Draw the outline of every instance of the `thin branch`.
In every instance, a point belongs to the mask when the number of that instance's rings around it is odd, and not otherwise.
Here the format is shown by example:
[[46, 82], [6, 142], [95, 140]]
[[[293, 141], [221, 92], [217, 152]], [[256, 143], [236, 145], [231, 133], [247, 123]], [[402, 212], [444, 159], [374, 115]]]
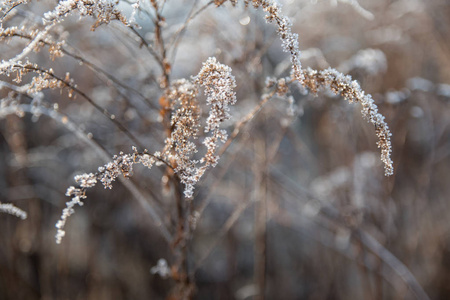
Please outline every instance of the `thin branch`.
[[236, 222], [244, 211], [251, 203], [248, 199], [245, 201], [240, 201], [233, 212], [229, 217], [218, 233], [216, 238], [205, 252], [200, 259], [198, 259], [193, 271], [194, 272], [198, 271], [205, 261], [223, 238], [227, 232], [231, 229]]
[[370, 251], [376, 255], [400, 277], [410, 289], [417, 299], [422, 300], [428, 300], [430, 299], [422, 287], [417, 281], [412, 273], [401, 261], [369, 234], [360, 229], [357, 229], [355, 237]]
[[[78, 61], [87, 66], [94, 71], [105, 76], [109, 80], [123, 88], [129, 90], [134, 93], [138, 95], [142, 99], [143, 99], [146, 104], [153, 109], [157, 109], [157, 107], [147, 98], [139, 91], [130, 86], [129, 86], [118, 79], [113, 75], [95, 64], [87, 59], [61, 46], [60, 51], [66, 55]], [[20, 33], [15, 32], [9, 36], [14, 36], [27, 39], [32, 40], [31, 36]], [[49, 47], [56, 45], [44, 40], [40, 40], [39, 42]], [[119, 91], [124, 98], [127, 99], [127, 103], [131, 101], [126, 97], [126, 95], [120, 91], [117, 87], [113, 85], [114, 88]]]
[[168, 51], [171, 51], [171, 55], [170, 60], [173, 63], [175, 60], [176, 55], [178, 48], [178, 46], [181, 41], [183, 37], [187, 27], [191, 21], [207, 8], [211, 5], [214, 4], [214, 0], [211, 0], [211, 1], [207, 3], [199, 9], [194, 13], [193, 12], [196, 3], [195, 2], [190, 12], [188, 17], [184, 23], [175, 33], [172, 37], [172, 39], [169, 44]]
[[[426, 300], [430, 299], [408, 268], [396, 257], [388, 250], [362, 229], [356, 229], [356, 234], [352, 235], [352, 238], [358, 240], [370, 251], [379, 257], [384, 264], [386, 265], [402, 280], [415, 296], [418, 300]], [[297, 183], [289, 184], [289, 188], [285, 185], [293, 180], [284, 174], [273, 169], [271, 173], [275, 175], [273, 178], [287, 190], [292, 189], [293, 196], [298, 197], [299, 193], [306, 195], [318, 205], [322, 216], [323, 216], [337, 226], [348, 228], [342, 220], [338, 211], [324, 200], [320, 199], [314, 195]], [[323, 226], [324, 224], [317, 216], [312, 220], [320, 222]], [[329, 227], [327, 224], [325, 228]]]
[[[107, 109], [100, 106], [91, 98], [78, 88], [72, 83], [57, 76], [50, 71], [33, 66], [27, 65], [14, 65], [15, 68], [21, 68], [29, 70], [34, 71], [40, 74], [46, 74], [59, 81], [65, 84], [66, 86], [74, 91], [81, 96], [90, 103], [93, 107], [104, 115], [112, 122], [138, 147], [142, 149], [146, 149], [134, 135], [120, 122], [115, 119], [115, 115], [111, 114]], [[161, 162], [172, 169], [174, 168], [167, 162], [163, 159], [155, 156], [149, 153], [149, 155]]]
[[255, 117], [270, 100], [274, 97], [276, 93], [276, 89], [270, 93], [262, 97], [262, 98], [258, 104], [246, 115], [239, 121], [237, 122], [233, 131], [225, 143], [218, 152], [219, 157], [220, 156], [226, 151], [236, 138], [239, 134], [242, 128]]
[[13, 4], [4, 14], [0, 19], [0, 23], [2, 23], [5, 17], [7, 17], [10, 12], [15, 8], [19, 6], [25, 2], [19, 1], [18, 2]]

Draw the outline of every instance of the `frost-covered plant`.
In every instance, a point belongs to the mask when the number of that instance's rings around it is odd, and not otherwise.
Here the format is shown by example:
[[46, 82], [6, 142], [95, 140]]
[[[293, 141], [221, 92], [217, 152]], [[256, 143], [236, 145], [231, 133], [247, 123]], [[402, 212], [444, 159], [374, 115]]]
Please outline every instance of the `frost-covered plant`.
[[[209, 58], [204, 64], [198, 75], [194, 77], [192, 82], [185, 79], [174, 81], [167, 90], [162, 102], [163, 109], [170, 112], [170, 123], [171, 129], [170, 136], [166, 139], [164, 149], [151, 155], [147, 153], [141, 154], [134, 150], [133, 154], [121, 154], [114, 157], [113, 161], [100, 168], [98, 173], [78, 175], [75, 179], [80, 185], [81, 189], [70, 187], [66, 194], [72, 197], [72, 201], [68, 202], [61, 219], [57, 225], [58, 231], [57, 238], [58, 244], [64, 234], [64, 227], [67, 217], [73, 213], [73, 206], [77, 204], [82, 205], [81, 199], [85, 198], [85, 189], [94, 186], [98, 180], [107, 188], [112, 188], [112, 182], [121, 174], [128, 178], [132, 173], [132, 167], [134, 163], [139, 162], [151, 168], [157, 160], [166, 164], [174, 170], [184, 187], [184, 194], [187, 199], [192, 198], [195, 184], [199, 181], [209, 166], [214, 167], [217, 163], [219, 158], [216, 154], [219, 141], [223, 142], [227, 141], [227, 134], [225, 130], [219, 129], [220, 124], [230, 118], [229, 105], [236, 104], [236, 96], [233, 90], [237, 85], [228, 66], [218, 63], [215, 58]], [[365, 118], [374, 125], [379, 139], [378, 146], [381, 150], [381, 158], [385, 165], [385, 176], [393, 175], [391, 155], [390, 131], [382, 115], [378, 113], [378, 109], [370, 95], [364, 93], [357, 82], [339, 72], [334, 69], [319, 71], [308, 69], [302, 71], [298, 47], [298, 35], [291, 33], [291, 24], [288, 18], [282, 15], [280, 5], [273, 1], [261, 1], [255, 0], [251, 3], [256, 8], [262, 7], [267, 14], [266, 18], [267, 22], [276, 24], [280, 38], [283, 43], [283, 49], [290, 54], [292, 66], [292, 80], [298, 82], [316, 94], [320, 88], [328, 88], [333, 92], [342, 96], [350, 102], [359, 102], [362, 106], [362, 113]], [[198, 152], [197, 146], [194, 141], [198, 138], [198, 132], [201, 127], [200, 122], [200, 110], [197, 99], [200, 86], [204, 87], [210, 109], [209, 115], [206, 120], [205, 132], [212, 134], [204, 138], [202, 143], [206, 148], [206, 154], [199, 160], [193, 158], [194, 154]], [[278, 93], [284, 94], [288, 88], [284, 79], [277, 85]], [[66, 14], [57, 12], [56, 16]], [[222, 2], [216, 4], [222, 6]]]
[[282, 13], [280, 4], [276, 1], [266, 0], [252, 0], [252, 3], [255, 8], [262, 7], [266, 14], [266, 19], [268, 23], [275, 23], [277, 27], [278, 34], [282, 42], [282, 46], [284, 51], [290, 54], [290, 58], [292, 66], [292, 76], [301, 83], [303, 82], [302, 66], [300, 60], [300, 54], [298, 40], [298, 35], [292, 32], [291, 28], [292, 24], [290, 20], [285, 16]]
[[[172, 186], [178, 218], [175, 230], [166, 237], [181, 258], [177, 267], [185, 269], [182, 275], [173, 277], [180, 281], [186, 295], [192, 293], [192, 281], [188, 280], [185, 250], [195, 226], [190, 226], [196, 213], [193, 200], [195, 187], [208, 170], [218, 164], [220, 155], [237, 135], [241, 127], [252, 119], [268, 101], [275, 97], [284, 98], [289, 105], [287, 116], [292, 119], [296, 115], [291, 87], [299, 86], [316, 94], [321, 90], [327, 89], [349, 101], [362, 104], [362, 116], [374, 125], [386, 176], [393, 175], [392, 153], [389, 128], [370, 95], [366, 94], [357, 82], [332, 68], [320, 71], [301, 68], [298, 34], [293, 33], [291, 21], [283, 13], [280, 4], [274, 0], [231, 1], [221, 0], [211, 1], [190, 16], [183, 27], [173, 35], [174, 46], [190, 21], [209, 6], [224, 7], [228, 1], [234, 7], [241, 1], [246, 7], [251, 6], [264, 12], [267, 23], [275, 25], [284, 52], [290, 55], [291, 76], [266, 80], [266, 92], [259, 95], [260, 103], [242, 119], [234, 124], [234, 131], [229, 137], [223, 123], [231, 119], [230, 107], [238, 102], [235, 89], [244, 84], [237, 82], [229, 66], [221, 63], [214, 57], [209, 57], [203, 64], [198, 74], [190, 78], [172, 79], [172, 67], [168, 52], [173, 49], [168, 46], [163, 31], [166, 21], [163, 15], [164, 1], [151, 0], [147, 3], [140, 1], [129, 3], [132, 9], [130, 19], [119, 7], [120, 2], [101, 0], [63, 0], [34, 22], [30, 20], [4, 27], [15, 8], [28, 1], [9, 1], [3, 2], [0, 32], [0, 41], [8, 42], [15, 38], [25, 41], [25, 45], [9, 59], [3, 59], [0, 63], [0, 74], [6, 77], [15, 76], [14, 83], [4, 82], [0, 87], [10, 90], [9, 95], [1, 100], [0, 117], [8, 115], [13, 111], [22, 117], [26, 110], [38, 118], [43, 109], [50, 116], [49, 105], [43, 105], [44, 92], [51, 90], [66, 91], [71, 99], [76, 96], [85, 100], [128, 138], [127, 144], [133, 145], [131, 153], [121, 152], [94, 172], [74, 176], [78, 186], [70, 186], [65, 194], [72, 199], [67, 203], [57, 224], [56, 242], [60, 244], [65, 234], [65, 226], [76, 205], [82, 205], [87, 197], [87, 190], [100, 183], [109, 190], [120, 176], [127, 178], [132, 177], [134, 164], [141, 164], [149, 169], [156, 165], [166, 168], [164, 177]], [[63, 22], [71, 15], [77, 15], [81, 18], [94, 20], [91, 30], [105, 26], [123, 34], [127, 50], [129, 39], [137, 52], [143, 47], [159, 67], [157, 75], [145, 68], [144, 76], [139, 75], [140, 65], [131, 69], [129, 77], [144, 77], [143, 84], [131, 86], [117, 74], [109, 73], [68, 45]], [[106, 107], [107, 99], [97, 99], [82, 90], [68, 72], [61, 76], [51, 68], [33, 61], [32, 54], [48, 47], [49, 57], [52, 61], [67, 56], [90, 68], [122, 97], [124, 103], [129, 104], [138, 99], [150, 110], [159, 110], [159, 116], [150, 115], [160, 124], [161, 145], [158, 149], [146, 150], [142, 142], [146, 135], [137, 136]], [[23, 218], [27, 215], [15, 206], [0, 203], [0, 212], [6, 212]], [[152, 35], [141, 33], [139, 21], [142, 16], [148, 16], [152, 23]], [[73, 124], [61, 117], [60, 122], [73, 131]], [[139, 108], [127, 115], [141, 114], [142, 120], [146, 118]], [[356, 1], [340, 1], [350, 3], [356, 8], [360, 7]], [[358, 66], [371, 67], [355, 61]], [[148, 62], [142, 58], [137, 64]], [[205, 107], [208, 111], [205, 116], [202, 111]], [[54, 113], [59, 109], [55, 102]], [[376, 60], [382, 60], [382, 56], [378, 55]], [[159, 97], [159, 106], [154, 103]], [[167, 267], [164, 274], [168, 276]], [[153, 85], [147, 83], [154, 80]], [[92, 134], [87, 139], [92, 140]]]
[[[216, 58], [209, 58], [204, 64], [199, 74], [190, 81], [185, 79], [173, 81], [166, 89], [161, 106], [170, 116], [170, 131], [162, 150], [150, 154], [146, 151], [139, 153], [136, 149], [130, 154], [120, 154], [114, 157], [113, 161], [99, 168], [98, 172], [75, 176], [75, 180], [81, 188], [70, 187], [65, 195], [72, 197], [63, 212], [61, 219], [57, 224], [57, 242], [60, 242], [65, 233], [63, 229], [67, 219], [74, 211], [75, 204], [82, 205], [82, 200], [86, 198], [86, 189], [94, 186], [97, 182], [101, 182], [106, 188], [112, 188], [112, 182], [121, 174], [127, 177], [132, 175], [133, 164], [140, 163], [150, 168], [156, 163], [164, 163], [175, 172], [184, 187], [184, 194], [187, 199], [192, 198], [195, 184], [199, 181], [208, 167], [213, 167], [218, 163], [217, 146], [228, 139], [226, 131], [219, 128], [220, 124], [230, 118], [229, 106], [236, 103], [235, 87], [236, 83], [230, 68], [217, 62]], [[32, 51], [39, 51], [43, 44], [48, 46], [52, 59], [68, 54], [74, 55], [64, 48], [64, 40], [56, 41], [50, 33], [54, 27], [70, 14], [76, 12], [82, 17], [89, 16], [94, 17], [96, 21], [91, 30], [117, 19], [126, 26], [131, 26], [124, 15], [115, 7], [114, 3], [105, 1], [85, 1], [67, 0], [61, 2], [52, 10], [44, 14], [43, 21], [46, 25], [41, 29], [28, 30], [25, 26], [19, 27], [0, 28], [0, 39], [18, 37], [31, 41], [20, 53], [8, 60], [1, 60], [0, 73], [10, 76], [13, 72], [17, 74], [16, 82], [20, 82], [25, 74], [32, 72], [37, 74], [27, 86], [26, 93], [32, 95], [47, 89], [63, 89], [68, 87], [71, 95], [76, 86], [66, 73], [66, 79], [57, 78], [52, 69], [46, 70], [28, 60], [21, 62]], [[385, 175], [391, 175], [393, 171], [392, 162], [390, 158], [391, 150], [389, 129], [370, 96], [364, 93], [357, 82], [333, 69], [318, 71], [308, 69], [302, 71], [297, 34], [292, 33], [290, 20], [282, 14], [281, 7], [276, 1], [254, 0], [250, 3], [256, 8], [261, 7], [266, 13], [266, 22], [275, 24], [284, 50], [290, 54], [292, 67], [292, 81], [296, 81], [316, 94], [319, 88], [328, 88], [352, 102], [361, 102], [363, 116], [375, 125], [377, 135], [379, 139], [378, 144], [382, 152], [382, 160], [385, 164]], [[199, 87], [205, 88], [206, 102], [210, 109], [204, 129], [204, 133], [209, 133], [202, 142], [206, 149], [203, 157], [199, 159], [193, 158], [198, 151], [196, 141], [201, 127], [201, 111], [198, 101]], [[4, 18], [15, 7], [24, 3], [10, 1], [3, 4]], [[133, 24], [139, 6], [137, 2], [133, 7]], [[222, 6], [227, 1], [215, 1], [216, 6]], [[237, 1], [231, 1], [234, 6]], [[166, 77], [171, 71], [167, 70]], [[283, 84], [286, 91], [287, 85]]]
[[[86, 198], [86, 189], [95, 186], [97, 182], [101, 182], [105, 188], [112, 189], [112, 183], [121, 175], [128, 177], [133, 174], [133, 164], [138, 163], [150, 168], [156, 163], [165, 164], [173, 170], [185, 187], [184, 194], [187, 199], [192, 198], [195, 185], [204, 174], [208, 167], [216, 166], [219, 158], [216, 154], [219, 142], [225, 142], [227, 138], [227, 131], [219, 129], [221, 124], [230, 118], [228, 106], [236, 104], [236, 97], [233, 89], [237, 86], [234, 77], [231, 73], [231, 68], [217, 62], [216, 58], [211, 57], [204, 64], [198, 75], [193, 78], [193, 82], [184, 79], [175, 81], [169, 89], [166, 96], [169, 102], [167, 109], [171, 110], [171, 119], [170, 123], [173, 129], [170, 135], [166, 140], [164, 149], [151, 154], [146, 152], [138, 153], [137, 149], [133, 146], [133, 153], [129, 154], [120, 153], [112, 158], [114, 160], [99, 168], [97, 173], [84, 174], [75, 176], [75, 180], [81, 188], [69, 187], [65, 194], [73, 199], [66, 203], [67, 207], [63, 211], [61, 218], [56, 225], [58, 231], [56, 235], [56, 240], [59, 244], [65, 234], [64, 227], [69, 216], [73, 214], [75, 205], [83, 205], [82, 200]], [[205, 93], [210, 110], [204, 130], [212, 135], [204, 138], [203, 144], [206, 148], [205, 155], [199, 160], [193, 157], [198, 152], [195, 141], [198, 137], [198, 132], [201, 127], [200, 120], [200, 110], [197, 98], [200, 87], [205, 87]]]

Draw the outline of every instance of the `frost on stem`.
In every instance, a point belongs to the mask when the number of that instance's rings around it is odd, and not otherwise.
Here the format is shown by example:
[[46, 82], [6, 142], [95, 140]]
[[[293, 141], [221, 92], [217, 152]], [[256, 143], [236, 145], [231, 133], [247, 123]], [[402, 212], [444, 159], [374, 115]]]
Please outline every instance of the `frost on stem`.
[[283, 16], [281, 9], [281, 5], [273, 0], [252, 0], [252, 3], [255, 8], [262, 7], [266, 14], [266, 19], [268, 23], [275, 23], [277, 26], [277, 30], [279, 35], [282, 42], [282, 46], [284, 51], [290, 54], [290, 57], [292, 65], [292, 72], [295, 79], [302, 83], [303, 81], [303, 76], [301, 64], [300, 59], [300, 54], [298, 40], [298, 35], [291, 31], [292, 24], [288, 17]]
[[[8, 74], [11, 70], [21, 72], [21, 70], [14, 70], [14, 65], [24, 65], [22, 61], [30, 52], [34, 51], [38, 52], [42, 42], [47, 43], [49, 34], [56, 24], [60, 23], [69, 15], [74, 12], [78, 12], [80, 16], [92, 16], [96, 21], [90, 29], [94, 30], [101, 25], [110, 23], [113, 20], [118, 20], [127, 26], [131, 26], [124, 15], [116, 7], [117, 3], [113, 1], [101, 0], [62, 0], [56, 5], [53, 10], [46, 12], [43, 16], [42, 21], [46, 27], [37, 30], [35, 26], [28, 27], [22, 26], [21, 28], [13, 27], [4, 29], [0, 25], [0, 32], [2, 36], [7, 36], [5, 32], [10, 36], [20, 36], [25, 38], [30, 37], [32, 38], [26, 47], [18, 54], [15, 57], [8, 60], [2, 60], [0, 63], [0, 74]], [[28, 1], [14, 1], [8, 0], [0, 4], [0, 11], [7, 11], [11, 8]], [[50, 52], [57, 56], [61, 54], [59, 50], [51, 47], [61, 47], [54, 44], [50, 46]], [[28, 36], [21, 36], [20, 31], [33, 33]]]
[[[185, 187], [184, 193], [186, 198], [192, 198], [194, 187], [209, 166], [215, 167], [219, 158], [216, 153], [219, 140], [223, 142], [227, 139], [226, 131], [219, 129], [221, 123], [230, 118], [229, 106], [236, 104], [236, 96], [233, 90], [236, 86], [235, 78], [231, 73], [231, 68], [218, 62], [213, 56], [204, 63], [198, 75], [193, 78], [193, 82], [186, 80], [180, 80], [174, 83], [168, 96], [174, 104], [171, 120], [173, 130], [170, 137], [166, 142], [165, 150], [163, 155], [166, 160], [175, 162], [175, 170]], [[198, 151], [194, 141], [197, 137], [200, 126], [200, 111], [197, 100], [199, 85], [205, 88], [206, 101], [210, 108], [204, 132], [211, 134], [202, 141], [206, 148], [206, 155], [199, 160], [193, 159], [193, 155]], [[171, 154], [170, 147], [174, 150], [176, 154]]]
[[[385, 165], [385, 176], [393, 175], [393, 163], [391, 159], [391, 143], [390, 138], [391, 134], [383, 116], [378, 113], [378, 109], [371, 96], [364, 93], [356, 81], [352, 81], [350, 76], [346, 76], [339, 72], [333, 69], [329, 69], [322, 71], [317, 71], [309, 69], [302, 70], [300, 59], [300, 54], [298, 44], [298, 35], [291, 32], [291, 24], [288, 18], [282, 15], [280, 5], [274, 0], [251, 0], [252, 3], [255, 8], [262, 7], [266, 14], [266, 20], [270, 23], [276, 23], [280, 37], [282, 41], [283, 49], [291, 55], [292, 71], [292, 75], [293, 79], [297, 80], [301, 85], [310, 89], [316, 94], [318, 88], [327, 87], [331, 89], [335, 94], [339, 94], [351, 102], [359, 102], [363, 106], [362, 113], [365, 118], [370, 122], [375, 125], [376, 132], [378, 139], [377, 145], [381, 150], [381, 159]], [[345, 1], [355, 5], [358, 1]]]
[[5, 213], [18, 217], [22, 219], [26, 219], [27, 218], [27, 214], [26, 212], [10, 203], [1, 203], [0, 201], [0, 211], [1, 213]]
[[393, 163], [391, 159], [391, 142], [390, 140], [391, 134], [388, 126], [384, 120], [385, 118], [378, 111], [378, 109], [371, 96], [371, 95], [364, 93], [357, 81], [353, 80], [348, 75], [344, 75], [336, 70], [331, 68], [320, 71], [313, 70], [309, 68], [303, 71], [304, 75], [304, 86], [310, 89], [313, 93], [317, 93], [318, 90], [322, 88], [328, 88], [334, 93], [343, 97], [350, 102], [356, 102], [362, 105], [362, 116], [375, 126], [376, 134], [378, 138], [377, 146], [381, 149], [381, 159], [385, 166], [385, 175], [389, 176], [393, 174]]
[[198, 152], [197, 146], [193, 141], [197, 139], [200, 126], [200, 117], [201, 111], [197, 100], [198, 92], [198, 86], [185, 79], [181, 79], [173, 83], [170, 88], [167, 97], [171, 103], [171, 122], [172, 130], [170, 136], [167, 140], [162, 156], [174, 166], [174, 170], [178, 175], [181, 181], [185, 186], [185, 196], [191, 198], [194, 184], [198, 181], [197, 174], [197, 169], [196, 165], [198, 161], [192, 159], [193, 155]]
[[[169, 100], [168, 108], [171, 112], [171, 134], [166, 140], [162, 152], [157, 151], [153, 155], [146, 152], [140, 154], [134, 146], [132, 155], [122, 153], [114, 156], [112, 161], [98, 168], [98, 172], [75, 176], [75, 181], [79, 184], [79, 188], [69, 187], [65, 194], [73, 199], [67, 202], [60, 219], [56, 225], [57, 229], [56, 240], [59, 244], [65, 234], [64, 227], [69, 216], [73, 214], [75, 205], [83, 205], [82, 200], [86, 198], [86, 189], [90, 188], [101, 182], [105, 188], [112, 189], [112, 183], [121, 175], [127, 177], [132, 176], [134, 163], [139, 163], [149, 168], [155, 164], [162, 163], [172, 167], [185, 187], [184, 192], [186, 198], [192, 198], [195, 185], [200, 179], [208, 167], [216, 165], [219, 158], [216, 154], [219, 141], [224, 142], [227, 137], [226, 131], [220, 129], [220, 125], [226, 120], [230, 118], [229, 107], [237, 102], [234, 90], [236, 83], [235, 79], [231, 72], [231, 68], [218, 62], [215, 58], [209, 58], [203, 65], [198, 75], [194, 77], [192, 81], [181, 79], [172, 83], [165, 96]], [[210, 109], [204, 130], [209, 135], [202, 140], [206, 150], [204, 157], [199, 160], [192, 158], [198, 151], [196, 143], [201, 126], [201, 110], [197, 99], [200, 87], [204, 88], [207, 98], [206, 102]]]
[[59, 22], [73, 11], [77, 10], [81, 16], [91, 16], [95, 18], [96, 22], [91, 29], [94, 30], [101, 25], [110, 23], [113, 20], [118, 20], [128, 26], [129, 24], [125, 17], [115, 6], [117, 4], [113, 1], [99, 0], [62, 0], [58, 4], [53, 10], [44, 14], [44, 22], [56, 23]]
[[236, 87], [236, 82], [234, 77], [231, 73], [231, 68], [223, 64], [217, 62], [216, 58], [212, 57], [207, 60], [204, 64], [198, 75], [194, 78], [194, 82], [204, 87], [207, 98], [207, 104], [211, 106], [211, 109], [207, 121], [205, 132], [213, 132], [214, 135], [221, 123], [230, 118], [229, 111], [229, 106], [236, 104], [236, 97], [233, 89]]
[[[230, 118], [230, 105], [236, 104], [236, 95], [234, 91], [236, 84], [235, 78], [231, 73], [231, 68], [218, 62], [215, 57], [210, 57], [203, 65], [198, 75], [193, 78], [195, 83], [205, 88], [204, 92], [207, 97], [207, 103], [210, 107], [209, 115], [206, 121], [205, 133], [210, 132], [210, 136], [206, 137], [203, 142], [206, 147], [207, 151], [205, 155], [200, 161], [203, 165], [197, 169], [197, 173], [195, 178], [197, 182], [209, 166], [215, 167], [218, 161], [219, 157], [215, 154], [219, 141], [225, 142], [227, 138], [227, 132], [218, 128], [222, 123]], [[191, 196], [191, 194], [185, 197]]]
[[57, 244], [60, 244], [62, 239], [65, 235], [64, 227], [68, 217], [74, 213], [74, 206], [77, 204], [81, 206], [84, 204], [81, 200], [86, 198], [85, 193], [85, 188], [78, 189], [72, 186], [67, 189], [66, 196], [72, 197], [71, 201], [66, 202], [66, 208], [63, 209], [62, 215], [60, 220], [56, 223], [55, 227], [57, 228], [56, 241]]
[[147, 153], [138, 153], [135, 147], [133, 147], [134, 154], [125, 154], [121, 152], [119, 155], [115, 155], [112, 161], [99, 168], [97, 173], [84, 174], [75, 176], [75, 181], [79, 184], [80, 188], [77, 188], [72, 186], [67, 189], [66, 196], [72, 197], [71, 201], [66, 202], [66, 208], [64, 208], [60, 219], [55, 225], [57, 229], [56, 240], [57, 244], [61, 243], [62, 239], [65, 235], [64, 227], [67, 221], [68, 217], [74, 213], [74, 206], [77, 205], [83, 206], [82, 200], [86, 198], [86, 189], [93, 187], [99, 182], [101, 182], [105, 188], [112, 189], [112, 183], [121, 174], [126, 177], [132, 176], [133, 164], [136, 163], [140, 163], [149, 168], [152, 167], [156, 160], [155, 156], [151, 156]]
[[223, 142], [228, 138], [225, 130], [220, 130], [219, 125], [230, 118], [229, 110], [230, 110], [229, 106], [236, 104], [236, 96], [233, 89], [236, 87], [235, 77], [231, 74], [231, 68], [225, 65], [218, 63], [215, 58], [209, 58], [204, 64], [198, 75], [194, 78], [194, 82], [206, 88], [204, 92], [207, 97], [207, 104], [211, 106], [205, 129], [205, 132], [210, 132], [211, 136], [205, 138], [203, 142], [207, 149], [206, 155], [202, 158], [201, 162], [205, 163], [206, 167], [210, 165], [214, 167], [217, 163], [219, 157], [215, 155], [217, 144], [219, 140]]

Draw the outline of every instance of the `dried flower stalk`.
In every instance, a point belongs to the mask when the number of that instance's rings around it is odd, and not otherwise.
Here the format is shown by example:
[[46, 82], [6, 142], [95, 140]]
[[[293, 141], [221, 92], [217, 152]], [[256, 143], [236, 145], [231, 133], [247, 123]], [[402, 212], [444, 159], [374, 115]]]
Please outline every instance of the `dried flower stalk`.
[[360, 103], [362, 106], [362, 116], [375, 126], [376, 134], [378, 138], [377, 146], [381, 149], [381, 159], [385, 166], [385, 175], [389, 176], [393, 174], [393, 163], [391, 159], [391, 154], [392, 150], [390, 141], [391, 133], [384, 117], [379, 113], [376, 105], [370, 94], [365, 94], [357, 81], [353, 80], [348, 75], [344, 75], [336, 70], [331, 68], [320, 71], [313, 70], [309, 68], [303, 71], [304, 77], [304, 86], [310, 89], [313, 93], [317, 93], [320, 88], [328, 88], [334, 93], [343, 97], [350, 102]]
[[[79, 188], [70, 186], [65, 194], [73, 199], [67, 202], [60, 219], [56, 225], [57, 229], [56, 240], [59, 244], [65, 234], [64, 227], [69, 216], [73, 214], [75, 205], [83, 205], [82, 200], [86, 199], [86, 189], [90, 188], [101, 182], [105, 188], [112, 189], [112, 184], [121, 174], [125, 177], [132, 176], [134, 163], [140, 163], [149, 168], [156, 164], [161, 164], [165, 162], [174, 170], [185, 187], [184, 194], [186, 198], [192, 198], [194, 187], [209, 167], [214, 167], [217, 163], [219, 158], [216, 154], [219, 141], [224, 142], [227, 138], [226, 130], [220, 130], [220, 125], [226, 120], [230, 118], [229, 106], [236, 104], [236, 96], [233, 90], [236, 86], [235, 78], [231, 73], [231, 68], [218, 62], [215, 58], [209, 58], [204, 64], [198, 75], [193, 78], [193, 82], [185, 79], [175, 81], [170, 88], [166, 96], [169, 101], [167, 109], [171, 110], [171, 123], [172, 129], [171, 136], [166, 139], [164, 148], [162, 152], [157, 151], [153, 155], [146, 152], [140, 154], [134, 146], [132, 155], [121, 153], [113, 157], [114, 160], [99, 168], [97, 173], [84, 174], [75, 176], [75, 181], [79, 184]], [[201, 126], [200, 121], [200, 110], [197, 98], [200, 86], [204, 87], [207, 98], [207, 104], [211, 107], [204, 131], [211, 134], [203, 140], [206, 150], [204, 157], [199, 160], [193, 158], [194, 154], [198, 152], [197, 147], [194, 142], [198, 137], [198, 133]]]

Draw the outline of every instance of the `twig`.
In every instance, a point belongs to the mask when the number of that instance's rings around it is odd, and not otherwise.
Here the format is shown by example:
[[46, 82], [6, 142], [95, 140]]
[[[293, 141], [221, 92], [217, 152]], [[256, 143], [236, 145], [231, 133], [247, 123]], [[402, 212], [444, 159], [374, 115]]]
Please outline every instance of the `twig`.
[[214, 0], [211, 0], [199, 9], [194, 13], [192, 13], [195, 6], [195, 3], [193, 6], [189, 14], [189, 16], [184, 23], [177, 31], [173, 36], [167, 51], [171, 51], [171, 55], [170, 60], [173, 63], [175, 59], [178, 48], [179, 43], [180, 43], [188, 25], [191, 21], [208, 7], [214, 3]]
[[[65, 84], [66, 86], [74, 91], [81, 96], [90, 103], [93, 107], [104, 115], [120, 129], [130, 140], [134, 142], [136, 146], [142, 149], [147, 149], [140, 142], [122, 123], [117, 120], [113, 114], [109, 113], [107, 109], [100, 106], [92, 99], [70, 82], [59, 77], [55, 75], [47, 70], [32, 66], [24, 65], [25, 66], [19, 65], [15, 65], [14, 68], [21, 68], [38, 72], [36, 73], [46, 74], [59, 81]], [[173, 167], [167, 162], [164, 159], [157, 157], [150, 153], [147, 154], [163, 163], [170, 168], [173, 169]]]
[[[60, 51], [76, 60], [86, 65], [94, 71], [105, 76], [109, 80], [123, 88], [129, 90], [138, 95], [143, 99], [146, 104], [153, 109], [157, 109], [155, 105], [139, 91], [124, 83], [111, 74], [104, 70], [103, 69], [87, 59], [61, 46]], [[16, 36], [22, 38], [29, 39], [27, 40], [32, 40], [31, 36], [19, 33], [15, 33], [10, 36]], [[38, 41], [47, 46], [55, 46], [51, 43], [43, 40]], [[130, 102], [124, 93], [120, 94], [129, 102]], [[117, 87], [113, 85], [113, 87], [120, 91]]]
[[255, 218], [254, 222], [255, 230], [254, 253], [255, 257], [254, 272], [254, 279], [255, 283], [258, 287], [258, 294], [256, 297], [257, 300], [265, 300], [266, 276], [266, 263], [267, 235], [267, 184], [266, 180], [267, 178], [266, 174], [268, 162], [266, 155], [266, 146], [265, 139], [260, 143], [255, 143], [254, 152], [257, 156], [259, 154], [258, 158], [254, 159], [254, 174], [257, 174], [255, 180], [255, 191], [256, 197]]
[[396, 257], [382, 245], [374, 238], [372, 236], [360, 229], [357, 229], [357, 233], [356, 238], [369, 250], [376, 255], [398, 275], [405, 283], [413, 293], [417, 299], [422, 300], [428, 300], [430, 299], [409, 269]]

